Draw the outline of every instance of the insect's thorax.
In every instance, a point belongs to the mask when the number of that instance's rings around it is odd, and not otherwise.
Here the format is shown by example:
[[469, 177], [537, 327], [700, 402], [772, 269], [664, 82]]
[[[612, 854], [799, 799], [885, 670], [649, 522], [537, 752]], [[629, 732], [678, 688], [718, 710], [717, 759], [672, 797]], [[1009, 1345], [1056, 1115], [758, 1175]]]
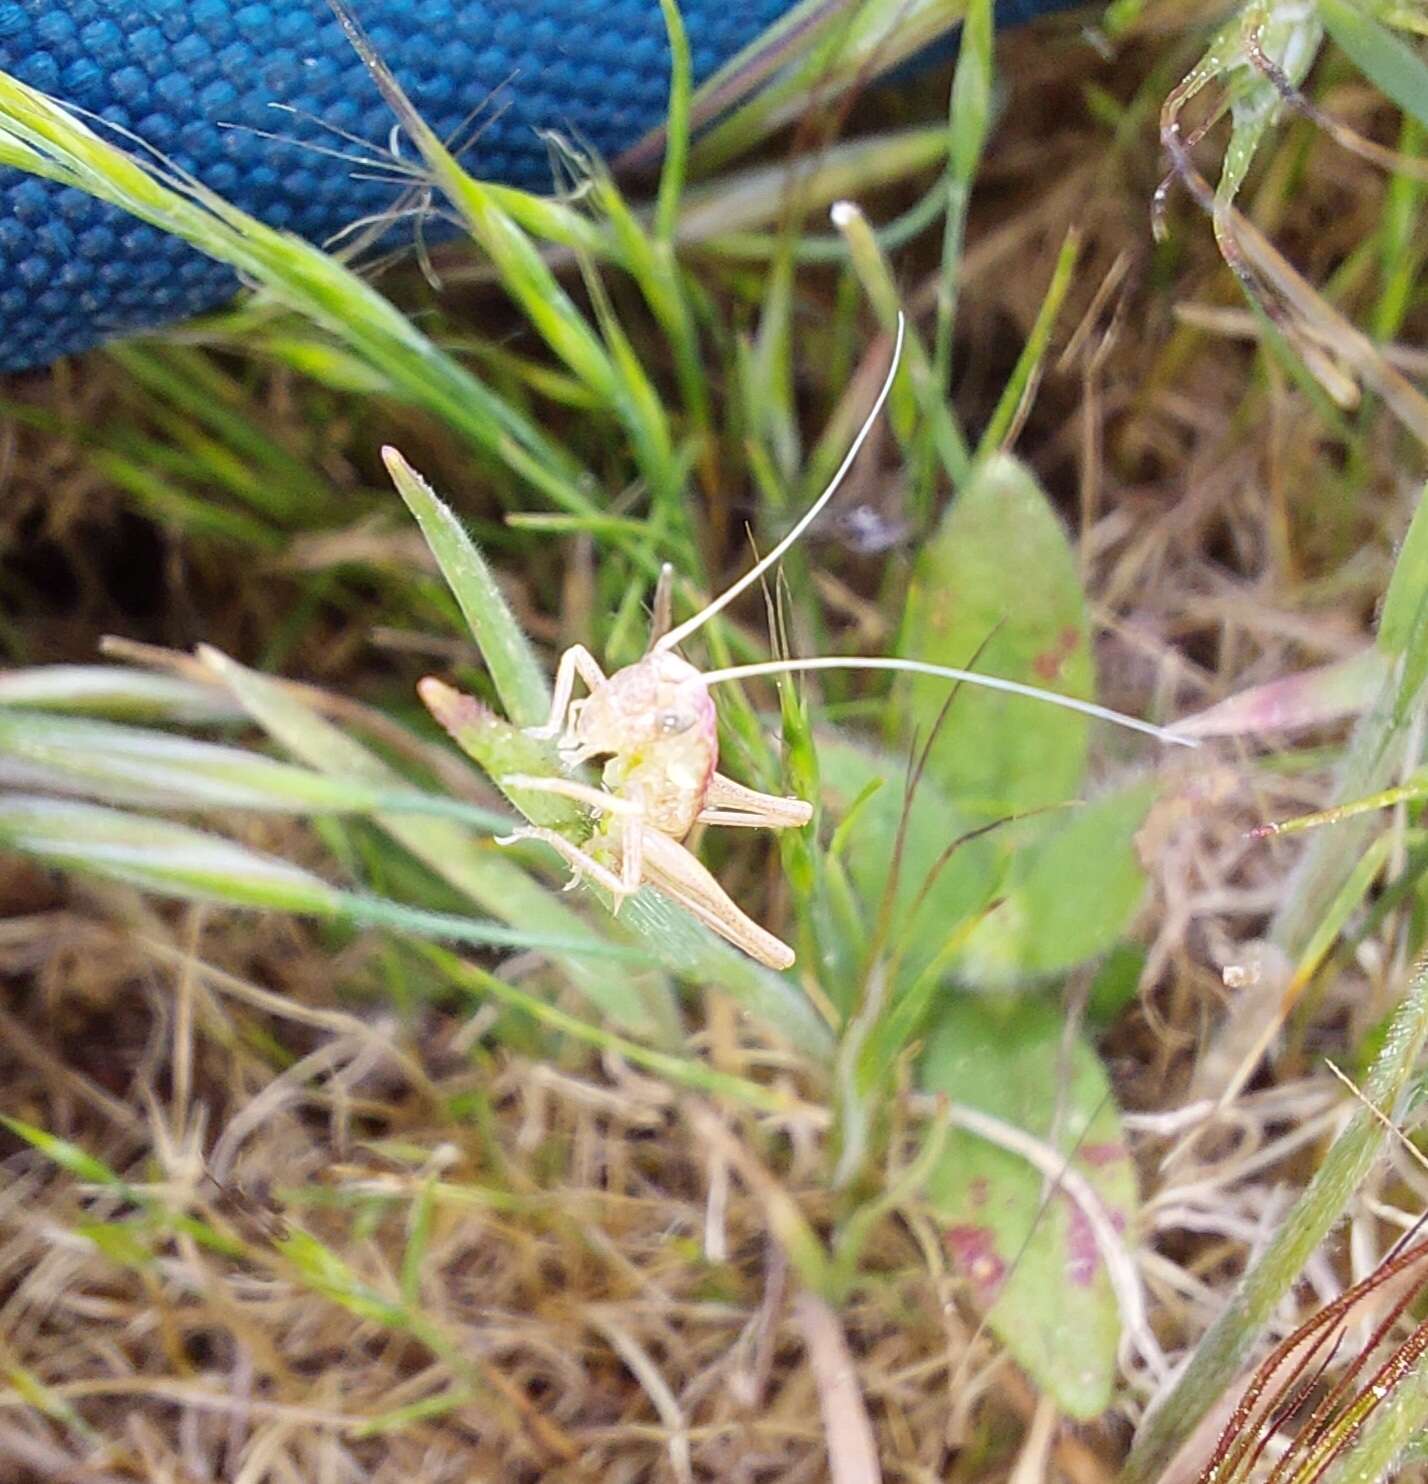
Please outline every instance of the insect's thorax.
[[717, 719], [712, 699], [697, 669], [672, 653], [656, 652], [610, 676], [583, 707], [576, 729], [581, 743], [610, 757], [604, 769], [604, 782], [611, 791], [641, 803], [647, 825], [679, 840], [690, 831], [703, 804], [718, 761]]
[[711, 739], [687, 735], [679, 738], [651, 743], [630, 754], [612, 756], [604, 768], [604, 782], [611, 791], [640, 802], [647, 825], [679, 840], [688, 834], [702, 808], [717, 761], [716, 743]]

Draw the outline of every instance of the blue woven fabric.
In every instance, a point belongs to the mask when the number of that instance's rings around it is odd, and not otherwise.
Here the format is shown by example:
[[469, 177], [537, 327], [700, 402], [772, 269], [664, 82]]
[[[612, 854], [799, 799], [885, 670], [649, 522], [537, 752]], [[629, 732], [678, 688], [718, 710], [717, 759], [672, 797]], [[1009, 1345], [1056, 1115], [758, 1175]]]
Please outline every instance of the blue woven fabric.
[[[324, 0], [0, 0], [0, 69], [120, 125], [254, 215], [320, 242], [352, 220], [390, 208], [396, 193], [392, 183], [356, 178], [352, 163], [320, 155], [296, 142], [345, 147], [330, 128], [385, 146], [392, 117]], [[479, 175], [540, 189], [551, 184], [548, 150], [537, 131], [556, 128], [612, 157], [661, 119], [667, 99], [668, 55], [658, 0], [357, 0], [355, 8], [376, 46], [437, 132], [450, 137], [485, 102], [490, 118], [464, 160]], [[234, 291], [232, 274], [174, 239], [75, 192], [10, 171], [0, 171], [0, 370], [32, 367], [123, 333], [164, 323], [219, 304]], [[697, 76], [704, 78], [787, 9], [793, 0], [682, 0]], [[1004, 0], [1004, 18], [1017, 19], [1052, 7], [1056, 0]]]

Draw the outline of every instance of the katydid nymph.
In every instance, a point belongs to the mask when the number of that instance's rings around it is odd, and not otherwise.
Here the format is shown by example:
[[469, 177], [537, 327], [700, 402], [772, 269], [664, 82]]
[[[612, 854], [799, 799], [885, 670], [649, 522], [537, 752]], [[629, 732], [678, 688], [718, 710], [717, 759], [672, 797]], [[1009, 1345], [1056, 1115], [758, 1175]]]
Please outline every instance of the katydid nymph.
[[[849, 656], [779, 659], [703, 672], [674, 650], [775, 565], [820, 514], [845, 479], [893, 387], [906, 329], [900, 316], [891, 365], [873, 405], [829, 484], [782, 539], [748, 571], [686, 621], [669, 627], [670, 573], [666, 566], [656, 592], [654, 630], [643, 658], [607, 676], [585, 645], [570, 646], [559, 660], [549, 720], [529, 734], [557, 742], [562, 761], [570, 768], [604, 758], [601, 787], [570, 778], [508, 775], [498, 780], [505, 791], [554, 794], [585, 804], [598, 817], [595, 833], [583, 848], [552, 829], [521, 827], [499, 843], [539, 840], [556, 850], [579, 878], [594, 880], [611, 894], [614, 910], [643, 884], [652, 885], [750, 956], [777, 970], [794, 964], [794, 950], [749, 918], [682, 842], [698, 824], [777, 830], [803, 827], [812, 817], [812, 805], [803, 799], [765, 794], [731, 780], [718, 771], [718, 724], [710, 687], [726, 681], [787, 673], [835, 669], [895, 670], [1003, 691], [1081, 712], [1175, 743], [1194, 746], [1188, 738], [1097, 705], [1006, 679], [909, 659]], [[449, 691], [440, 681], [423, 681], [423, 693], [439, 718]], [[588, 694], [575, 698], [576, 681], [583, 683]]]

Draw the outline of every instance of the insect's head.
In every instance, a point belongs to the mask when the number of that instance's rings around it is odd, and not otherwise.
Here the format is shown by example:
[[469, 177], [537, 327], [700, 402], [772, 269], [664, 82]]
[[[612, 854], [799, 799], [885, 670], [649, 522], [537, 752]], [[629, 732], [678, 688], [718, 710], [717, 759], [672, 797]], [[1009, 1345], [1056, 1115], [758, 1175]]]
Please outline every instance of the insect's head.
[[615, 673], [583, 704], [574, 728], [585, 756], [620, 753], [627, 756], [645, 747], [688, 739], [701, 745], [713, 739], [717, 723], [713, 704], [699, 670], [673, 653], [657, 651]]

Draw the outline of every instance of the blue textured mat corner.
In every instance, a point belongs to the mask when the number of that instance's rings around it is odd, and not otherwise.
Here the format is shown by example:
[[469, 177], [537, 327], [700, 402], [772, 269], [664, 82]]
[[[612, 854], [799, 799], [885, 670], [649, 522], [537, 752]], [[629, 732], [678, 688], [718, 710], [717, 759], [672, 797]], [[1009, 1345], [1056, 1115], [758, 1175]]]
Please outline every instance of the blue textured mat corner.
[[[0, 0], [0, 69], [125, 128], [252, 214], [321, 242], [352, 220], [390, 208], [397, 191], [390, 183], [353, 179], [353, 165], [253, 132], [261, 129], [328, 147], [341, 143], [319, 121], [384, 146], [392, 116], [323, 0]], [[500, 110], [464, 158], [475, 174], [537, 188], [550, 185], [549, 156], [537, 130], [557, 128], [613, 157], [662, 118], [667, 98], [668, 53], [658, 0], [356, 0], [355, 9], [378, 49], [439, 135], [450, 136], [494, 93]], [[0, 169], [0, 370], [35, 366], [125, 332], [170, 321], [221, 303], [235, 288], [232, 274], [171, 237], [69, 189]], [[697, 76], [703, 79], [788, 9], [793, 0], [682, 0]], [[1008, 0], [1001, 7], [1004, 22], [1050, 9], [1056, 0]]]

